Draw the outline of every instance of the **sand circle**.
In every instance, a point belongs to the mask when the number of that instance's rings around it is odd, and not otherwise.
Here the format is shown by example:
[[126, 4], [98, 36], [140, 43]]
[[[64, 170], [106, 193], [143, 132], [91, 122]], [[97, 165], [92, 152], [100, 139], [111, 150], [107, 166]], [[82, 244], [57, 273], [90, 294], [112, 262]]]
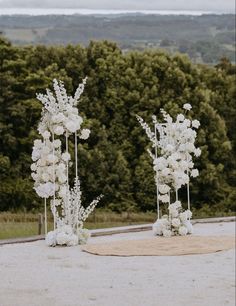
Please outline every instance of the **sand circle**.
[[176, 236], [170, 238], [158, 237], [154, 237], [149, 239], [135, 240], [131, 240], [115, 241], [107, 243], [91, 244], [82, 247], [83, 251], [96, 255], [105, 256], [177, 256], [184, 255], [205, 254], [218, 252], [227, 250], [235, 248], [235, 240], [234, 236]]

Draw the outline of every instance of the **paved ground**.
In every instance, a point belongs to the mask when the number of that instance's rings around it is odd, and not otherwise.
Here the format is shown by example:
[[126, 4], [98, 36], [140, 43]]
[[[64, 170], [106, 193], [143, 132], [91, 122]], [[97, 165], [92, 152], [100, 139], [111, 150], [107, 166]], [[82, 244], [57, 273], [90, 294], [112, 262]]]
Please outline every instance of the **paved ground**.
[[[196, 306], [233, 306], [235, 298], [235, 251], [231, 250], [214, 254], [164, 257], [101, 257], [82, 252], [79, 247], [63, 248], [65, 247], [50, 248], [46, 247], [43, 240], [29, 243], [5, 245], [0, 246], [0, 306], [143, 306], [177, 306], [181, 305]], [[198, 224], [194, 226], [196, 235], [235, 235], [235, 222], [226, 223]], [[94, 243], [117, 240], [132, 239], [140, 239], [152, 237], [152, 233], [148, 231], [137, 233], [129, 233], [93, 238], [88, 243]]]

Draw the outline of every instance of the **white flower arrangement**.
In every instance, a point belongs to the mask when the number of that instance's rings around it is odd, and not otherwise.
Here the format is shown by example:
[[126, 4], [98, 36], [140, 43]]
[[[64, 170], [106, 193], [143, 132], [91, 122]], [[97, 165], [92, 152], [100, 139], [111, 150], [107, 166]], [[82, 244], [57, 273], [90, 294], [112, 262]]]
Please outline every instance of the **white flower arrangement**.
[[[83, 119], [79, 114], [77, 105], [86, 83], [86, 77], [76, 90], [74, 97], [68, 96], [63, 83], [54, 79], [53, 84], [55, 95], [47, 88], [46, 95], [38, 94], [37, 97], [43, 104], [42, 117], [38, 127], [39, 133], [43, 139], [35, 139], [32, 154], [33, 165], [31, 165], [32, 177], [35, 181], [34, 188], [37, 194], [44, 199], [50, 199], [50, 205], [54, 220], [54, 230], [50, 232], [46, 235], [46, 244], [50, 246], [61, 245], [71, 246], [86, 242], [89, 237], [88, 231], [83, 228], [83, 223], [102, 197], [102, 196], [97, 197], [86, 209], [81, 205], [81, 195], [77, 164], [77, 136], [81, 139], [86, 140], [90, 135], [90, 129], [82, 129]], [[71, 156], [68, 150], [68, 139], [71, 134], [75, 134], [76, 177], [74, 187], [70, 190], [69, 183], [69, 169]], [[62, 142], [58, 137], [65, 136], [66, 150], [62, 153]]]
[[[152, 144], [155, 149], [155, 155], [149, 149], [148, 152], [153, 160], [153, 166], [155, 173], [155, 180], [157, 192], [157, 201], [158, 219], [153, 226], [153, 230], [156, 235], [162, 235], [166, 237], [173, 235], [184, 235], [192, 233], [192, 226], [190, 222], [192, 215], [190, 211], [189, 180], [190, 182], [190, 177], [196, 178], [199, 174], [199, 170], [194, 169], [193, 156], [198, 157], [201, 155], [201, 149], [195, 147], [195, 142], [197, 134], [196, 130], [200, 127], [200, 123], [197, 119], [192, 121], [183, 114], [178, 114], [175, 121], [166, 111], [160, 109], [164, 119], [164, 123], [158, 123], [156, 117], [152, 116], [155, 131], [154, 133], [145, 121], [138, 115], [137, 119], [145, 131]], [[181, 203], [177, 200], [178, 190], [187, 184], [188, 202], [188, 210], [183, 212], [182, 209]], [[159, 201], [163, 203], [168, 203], [169, 214], [168, 218], [160, 219], [159, 216]], [[172, 188], [176, 191], [176, 202], [170, 205], [170, 192]], [[192, 108], [191, 104], [187, 103], [182, 106], [185, 111], [190, 111]]]
[[164, 216], [160, 219], [159, 219], [154, 223], [152, 228], [153, 230], [154, 235], [164, 236], [165, 237], [169, 237], [177, 235], [184, 236], [188, 234], [192, 234], [193, 233], [193, 229], [192, 225], [190, 221], [192, 214], [189, 210], [183, 211], [182, 206], [180, 201], [176, 201], [176, 202], [169, 205], [169, 214], [168, 216]]

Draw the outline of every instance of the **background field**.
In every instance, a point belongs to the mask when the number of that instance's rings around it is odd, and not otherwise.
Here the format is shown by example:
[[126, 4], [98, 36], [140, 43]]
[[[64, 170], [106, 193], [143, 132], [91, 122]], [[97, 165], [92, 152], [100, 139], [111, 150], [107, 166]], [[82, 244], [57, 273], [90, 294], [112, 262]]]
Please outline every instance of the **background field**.
[[153, 15], [131, 14], [118, 14], [116, 15], [91, 15], [85, 16], [81, 15], [63, 16], [52, 15], [50, 16], [0, 16], [0, 29], [6, 37], [16, 44], [33, 44], [56, 45], [78, 44], [87, 45], [92, 40], [111, 40], [117, 42], [123, 51], [134, 50], [140, 50], [161, 48], [166, 50], [171, 53], [178, 52], [188, 54], [193, 61], [199, 63], [209, 63], [214, 64], [223, 56], [228, 57], [231, 61], [235, 62], [235, 15], [230, 14], [216, 15], [189, 16], [179, 15]]

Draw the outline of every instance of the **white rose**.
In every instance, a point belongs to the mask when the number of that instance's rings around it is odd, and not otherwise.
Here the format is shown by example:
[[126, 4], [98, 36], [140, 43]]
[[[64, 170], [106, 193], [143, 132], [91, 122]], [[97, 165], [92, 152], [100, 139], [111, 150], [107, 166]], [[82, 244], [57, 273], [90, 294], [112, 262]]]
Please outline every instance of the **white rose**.
[[158, 196], [159, 200], [163, 202], [164, 203], [168, 203], [170, 199], [169, 195], [165, 194], [166, 195], [160, 195]]
[[67, 187], [65, 186], [61, 186], [58, 194], [60, 194], [58, 195], [62, 198], [66, 197], [67, 193]]
[[45, 131], [45, 133], [44, 131], [42, 135], [44, 139], [49, 139], [51, 134], [49, 133], [51, 132]]
[[168, 168], [164, 168], [161, 173], [162, 173], [163, 176], [168, 176], [171, 172], [172, 171]]
[[48, 161], [44, 158], [40, 159], [39, 159], [37, 163], [40, 167], [42, 167], [46, 166], [47, 162]]
[[182, 122], [183, 122], [185, 118], [183, 114], [178, 114], [177, 117], [177, 121]]
[[55, 123], [61, 123], [65, 120], [65, 116], [61, 113], [56, 114], [58, 115], [53, 115], [52, 118], [52, 122]]
[[186, 210], [186, 214], [188, 219], [192, 218], [192, 212], [190, 210]]
[[182, 227], [179, 227], [178, 231], [181, 236], [183, 236], [187, 235], [188, 231], [186, 227], [184, 226], [180, 226]]
[[90, 238], [90, 234], [89, 230], [85, 229], [78, 229], [77, 233], [79, 242], [79, 244], [86, 244], [87, 240]]
[[46, 155], [50, 153], [50, 148], [46, 146], [45, 145], [42, 149], [43, 156], [44, 155]]
[[90, 134], [90, 130], [88, 129], [82, 129], [81, 133], [79, 137], [84, 140], [88, 139]]
[[200, 124], [201, 123], [197, 120], [193, 120], [192, 123], [192, 127], [193, 127], [197, 129], [199, 128]]
[[75, 107], [73, 107], [72, 112], [73, 114], [78, 115], [78, 109]]
[[181, 213], [180, 213], [179, 217], [182, 223], [186, 223], [186, 222], [188, 218], [186, 211], [185, 211]]
[[50, 182], [43, 184], [38, 185], [40, 186], [33, 188], [37, 191], [35, 192], [40, 196], [38, 197], [46, 198], [50, 198], [48, 197], [53, 196], [54, 192], [54, 184]]
[[177, 218], [179, 214], [178, 210], [177, 209], [173, 207], [171, 209], [169, 206], [169, 212], [171, 217], [173, 218]]
[[198, 169], [193, 169], [191, 172], [191, 176], [194, 178], [198, 176], [199, 176], [199, 172]]
[[173, 225], [171, 226], [178, 227], [180, 226], [180, 220], [177, 218], [173, 218], [171, 224]]
[[163, 231], [163, 235], [164, 237], [168, 237], [168, 238], [172, 236], [172, 234], [171, 230], [164, 229]]
[[194, 154], [197, 158], [198, 157], [201, 155], [201, 150], [202, 149], [198, 148], [194, 150]]
[[183, 105], [183, 109], [190, 111], [192, 108], [191, 104], [187, 103]]
[[33, 161], [37, 161], [40, 157], [40, 151], [37, 147], [33, 147], [32, 155], [32, 159]]
[[192, 122], [188, 119], [185, 119], [184, 122], [183, 122], [186, 127], [190, 127], [191, 123]]
[[182, 169], [186, 170], [188, 167], [188, 162], [183, 160], [181, 162], [180, 160], [180, 165]]
[[173, 205], [178, 209], [182, 207], [182, 205], [180, 201], [178, 200], [174, 202]]
[[51, 231], [47, 233], [45, 240], [47, 246], [54, 246], [52, 247], [56, 246], [56, 231]]
[[37, 170], [37, 166], [34, 162], [32, 165], [31, 163], [31, 169], [32, 171], [36, 171]]
[[174, 150], [174, 146], [170, 144], [169, 144], [166, 146], [166, 150], [169, 152], [173, 152]]
[[45, 171], [42, 175], [42, 179], [44, 182], [48, 182], [49, 180], [49, 176]]
[[67, 245], [68, 239], [69, 241], [69, 236], [63, 232], [58, 232], [56, 236], [56, 240], [57, 244], [62, 245]]
[[154, 235], [162, 235], [162, 232], [164, 228], [163, 226], [163, 222], [162, 219], [159, 219], [153, 224], [152, 229]]
[[43, 144], [41, 140], [37, 139], [34, 141], [34, 147], [37, 148], [41, 148]]
[[57, 156], [53, 155], [54, 154], [49, 154], [47, 157], [47, 162], [50, 163], [54, 163], [54, 164], [58, 162], [58, 160]]
[[167, 165], [167, 161], [164, 157], [160, 157], [155, 159], [154, 160], [154, 167], [156, 170], [160, 170], [164, 169]]
[[185, 225], [189, 234], [192, 234], [193, 232], [193, 227], [190, 221], [188, 220]]
[[193, 152], [195, 149], [195, 147], [193, 143], [188, 143], [186, 144], [186, 148], [189, 152]]
[[33, 172], [32, 174], [31, 172], [31, 176], [35, 182], [36, 181], [37, 181], [39, 177], [38, 176], [37, 174]]
[[67, 176], [63, 174], [60, 174], [58, 177], [59, 182], [63, 184], [64, 183], [67, 181]]
[[54, 133], [57, 135], [62, 135], [64, 133], [64, 129], [63, 126], [55, 126], [54, 129]]
[[66, 152], [62, 154], [62, 157], [63, 161], [67, 162], [68, 161], [71, 159], [70, 153]]
[[164, 184], [163, 185], [159, 185], [158, 188], [161, 194], [162, 192], [162, 194], [169, 193], [167, 192], [171, 189], [170, 188], [168, 185]]
[[[78, 245], [79, 241], [79, 237], [77, 235], [73, 234], [71, 236], [70, 234], [67, 244], [67, 246], [74, 246]], [[85, 243], [83, 243], [84, 245], [87, 241], [87, 238]], [[81, 242], [80, 244], [82, 244]]]
[[59, 148], [61, 145], [61, 141], [58, 139], [54, 140], [54, 141], [53, 145], [54, 143], [54, 148]]
[[68, 131], [72, 133], [75, 133], [79, 128], [80, 127], [76, 124], [77, 123], [71, 120], [67, 120], [65, 123], [65, 126]]

